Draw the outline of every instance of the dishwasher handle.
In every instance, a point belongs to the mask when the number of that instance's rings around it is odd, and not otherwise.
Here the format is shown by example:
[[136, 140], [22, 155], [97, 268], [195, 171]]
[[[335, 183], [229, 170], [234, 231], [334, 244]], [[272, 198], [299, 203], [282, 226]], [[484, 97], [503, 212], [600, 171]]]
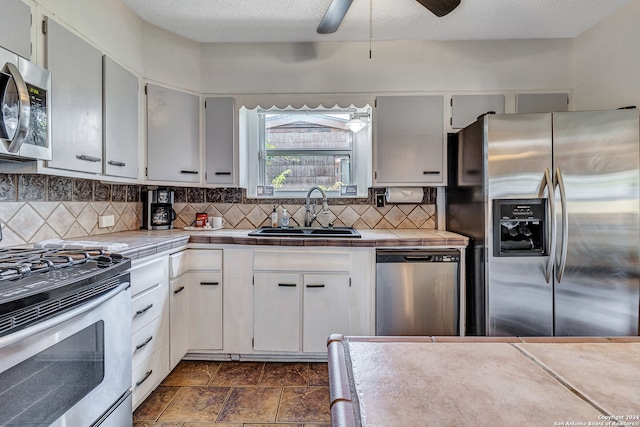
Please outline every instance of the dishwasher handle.
[[459, 262], [460, 258], [459, 251], [455, 250], [451, 251], [431, 251], [427, 250], [417, 251], [402, 251], [384, 250], [382, 251], [377, 251], [376, 259], [377, 263], [415, 263], [438, 262]]

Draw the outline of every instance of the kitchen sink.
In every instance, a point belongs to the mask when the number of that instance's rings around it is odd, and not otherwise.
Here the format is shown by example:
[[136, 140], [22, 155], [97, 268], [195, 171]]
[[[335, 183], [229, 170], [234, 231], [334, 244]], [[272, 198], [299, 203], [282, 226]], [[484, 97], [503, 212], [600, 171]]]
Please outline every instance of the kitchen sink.
[[262, 227], [249, 233], [249, 236], [278, 237], [316, 237], [336, 237], [357, 238], [362, 237], [354, 227], [298, 227], [282, 228]]

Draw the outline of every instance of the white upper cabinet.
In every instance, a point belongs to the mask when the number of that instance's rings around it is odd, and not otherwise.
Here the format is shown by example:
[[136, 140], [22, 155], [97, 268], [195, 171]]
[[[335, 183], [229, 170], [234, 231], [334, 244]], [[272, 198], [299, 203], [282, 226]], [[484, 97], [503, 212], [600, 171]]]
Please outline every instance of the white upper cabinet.
[[114, 176], [133, 178], [138, 178], [138, 107], [139, 83], [137, 77], [105, 55], [103, 59], [104, 97], [104, 174]]
[[443, 96], [383, 96], [376, 99], [374, 139], [374, 186], [414, 186], [444, 184], [443, 166], [444, 162]]
[[207, 184], [229, 185], [237, 185], [235, 169], [236, 161], [234, 154], [234, 131], [235, 125], [234, 98], [230, 97], [212, 97], [205, 99], [205, 115], [206, 137], [205, 144], [206, 166], [206, 178], [205, 180]]
[[25, 58], [29, 59], [31, 54], [31, 11], [28, 5], [19, 0], [3, 0], [0, 3], [0, 46], [8, 50]]
[[51, 103], [53, 159], [47, 163], [49, 167], [99, 174], [102, 172], [102, 126], [103, 122], [102, 109], [102, 53], [98, 50], [51, 19], [46, 19], [46, 66], [52, 73]]
[[491, 112], [498, 114], [504, 114], [505, 108], [505, 99], [504, 95], [453, 95], [451, 98], [451, 115], [450, 124], [453, 129], [461, 129], [473, 123], [482, 115]]
[[569, 98], [567, 93], [534, 93], [530, 94], [516, 94], [516, 113], [542, 113], [563, 112], [568, 111]]
[[149, 84], [146, 88], [147, 108], [147, 179], [152, 181], [189, 182], [200, 182], [199, 154], [199, 97], [195, 95]]

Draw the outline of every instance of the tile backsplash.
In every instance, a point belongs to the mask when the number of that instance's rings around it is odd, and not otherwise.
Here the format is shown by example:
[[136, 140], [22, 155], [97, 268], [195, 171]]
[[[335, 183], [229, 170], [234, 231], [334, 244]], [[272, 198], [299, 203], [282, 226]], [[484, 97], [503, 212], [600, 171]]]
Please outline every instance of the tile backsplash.
[[[34, 174], [0, 174], [0, 223], [3, 235], [0, 247], [30, 243], [53, 238], [75, 239], [114, 232], [140, 229], [142, 222], [142, 212], [141, 193], [148, 188], [142, 185], [110, 184], [92, 180]], [[302, 225], [304, 214], [304, 199], [279, 199], [271, 200], [246, 198], [246, 190], [233, 188], [195, 188], [171, 187], [175, 194], [175, 209], [178, 215], [173, 227], [180, 228], [193, 224], [196, 212], [206, 212], [211, 216], [224, 216], [226, 228], [250, 229], [270, 224], [269, 217], [275, 203], [281, 215], [283, 206], [290, 213], [292, 226]], [[330, 199], [329, 204], [330, 213], [317, 215], [321, 225], [352, 226], [363, 229], [419, 228], [432, 229], [437, 227], [435, 188], [424, 188], [424, 198], [420, 204], [388, 204], [381, 208], [374, 207], [375, 194], [383, 193], [384, 189], [371, 188], [367, 199]], [[98, 228], [98, 216], [114, 214], [115, 222], [114, 227]]]

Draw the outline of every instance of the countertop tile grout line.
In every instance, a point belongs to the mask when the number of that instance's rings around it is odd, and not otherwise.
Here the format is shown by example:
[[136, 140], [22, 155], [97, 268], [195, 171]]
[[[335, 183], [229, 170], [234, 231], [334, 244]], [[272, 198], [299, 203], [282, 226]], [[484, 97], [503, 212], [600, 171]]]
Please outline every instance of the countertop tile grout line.
[[523, 355], [534, 363], [539, 367], [547, 374], [568, 390], [605, 416], [611, 417], [613, 415], [610, 414], [568, 382], [561, 377], [534, 356], [519, 346], [519, 343], [508, 343]]

